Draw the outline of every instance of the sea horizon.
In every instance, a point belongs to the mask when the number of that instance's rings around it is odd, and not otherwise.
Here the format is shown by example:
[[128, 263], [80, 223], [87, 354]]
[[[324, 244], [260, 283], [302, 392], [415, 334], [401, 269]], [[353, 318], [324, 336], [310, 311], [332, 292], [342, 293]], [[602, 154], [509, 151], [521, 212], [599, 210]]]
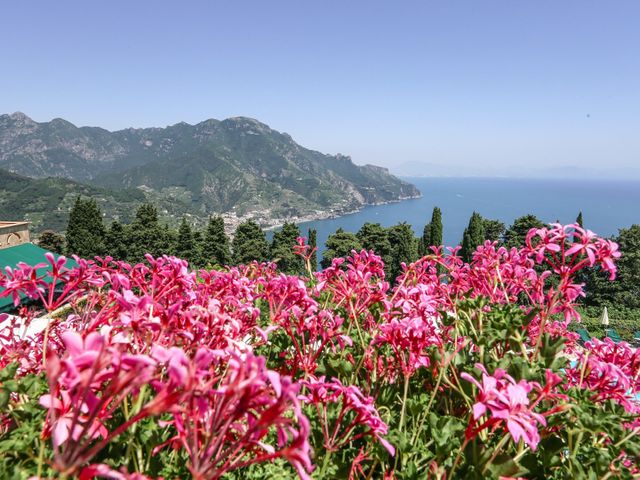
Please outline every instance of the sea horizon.
[[416, 235], [421, 235], [423, 227], [430, 219], [433, 207], [437, 206], [443, 211], [443, 239], [446, 246], [459, 245], [471, 214], [475, 211], [487, 218], [500, 220], [507, 227], [517, 218], [531, 213], [547, 223], [558, 221], [563, 224], [574, 223], [579, 213], [583, 214], [585, 227], [600, 235], [609, 237], [617, 234], [620, 228], [627, 228], [636, 223], [640, 223], [640, 214], [636, 211], [640, 202], [640, 179], [525, 178], [509, 177], [413, 177], [401, 176], [403, 180], [413, 183], [421, 192], [421, 197], [379, 205], [369, 205], [356, 212], [332, 218], [299, 223], [301, 234], [306, 237], [309, 227], [318, 230], [318, 250], [323, 251], [327, 237], [339, 228], [355, 233], [367, 222], [389, 226], [404, 222], [411, 224]]

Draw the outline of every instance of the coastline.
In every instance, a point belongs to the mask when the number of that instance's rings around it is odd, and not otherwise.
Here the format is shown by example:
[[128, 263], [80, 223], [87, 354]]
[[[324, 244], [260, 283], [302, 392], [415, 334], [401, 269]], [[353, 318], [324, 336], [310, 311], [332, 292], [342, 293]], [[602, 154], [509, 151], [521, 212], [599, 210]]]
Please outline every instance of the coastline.
[[293, 222], [297, 224], [323, 220], [337, 218], [358, 213], [366, 207], [399, 203], [408, 200], [422, 198], [422, 192], [418, 195], [406, 196], [402, 196], [396, 199], [377, 202], [366, 203], [355, 209], [349, 210], [341, 210], [339, 209], [327, 211], [317, 211], [311, 214], [284, 218], [276, 218], [269, 221], [260, 222], [260, 225], [264, 231], [271, 231], [282, 227], [287, 222]]

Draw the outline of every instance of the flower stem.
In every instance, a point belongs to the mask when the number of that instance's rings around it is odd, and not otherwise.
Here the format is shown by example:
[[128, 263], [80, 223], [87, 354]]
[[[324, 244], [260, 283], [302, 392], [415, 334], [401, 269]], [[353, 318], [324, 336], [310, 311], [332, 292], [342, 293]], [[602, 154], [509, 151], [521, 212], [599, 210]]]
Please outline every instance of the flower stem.
[[509, 438], [509, 436], [508, 435], [504, 435], [501, 439], [498, 444], [495, 448], [494, 451], [482, 470], [482, 474], [486, 472], [488, 468], [495, 459], [504, 445], [505, 445]]
[[399, 425], [399, 429], [404, 432], [404, 425], [406, 406], [407, 399], [408, 395], [409, 383], [409, 376], [405, 375], [404, 383], [403, 396], [402, 402], [401, 413]]

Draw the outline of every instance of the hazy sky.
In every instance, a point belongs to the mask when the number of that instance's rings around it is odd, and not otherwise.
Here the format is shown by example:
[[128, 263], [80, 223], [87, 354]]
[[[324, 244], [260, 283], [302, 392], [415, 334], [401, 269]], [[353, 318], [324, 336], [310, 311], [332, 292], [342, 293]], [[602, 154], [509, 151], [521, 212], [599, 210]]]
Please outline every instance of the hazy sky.
[[611, 168], [640, 166], [640, 1], [540, 1], [334, 1], [99, 1], [76, 1], [13, 1], [0, 4], [0, 112], [23, 111], [39, 122], [60, 116], [78, 125], [93, 125], [113, 129], [135, 126], [156, 126], [241, 115], [253, 117], [291, 135], [302, 145], [329, 153], [349, 153], [357, 163], [373, 163], [389, 166], [406, 161], [513, 168], [577, 165]]

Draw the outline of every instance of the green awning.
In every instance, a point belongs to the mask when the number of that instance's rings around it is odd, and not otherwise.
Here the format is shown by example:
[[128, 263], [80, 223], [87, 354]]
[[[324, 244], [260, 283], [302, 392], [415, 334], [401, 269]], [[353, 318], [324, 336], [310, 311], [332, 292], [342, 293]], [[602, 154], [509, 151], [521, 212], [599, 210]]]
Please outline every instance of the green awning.
[[[45, 263], [48, 265], [45, 255], [48, 251], [30, 243], [25, 243], [10, 248], [0, 249], [0, 268], [4, 274], [5, 267], [15, 268], [18, 263], [22, 262], [29, 265], [35, 265], [39, 263]], [[0, 312], [5, 312], [14, 309], [13, 299], [11, 295], [9, 296], [0, 298]], [[77, 265], [72, 259], [68, 259], [66, 265], [69, 269]], [[39, 276], [46, 274], [47, 268], [43, 267], [37, 271]], [[29, 299], [25, 296], [20, 296], [23, 302]], [[0, 294], [4, 291], [4, 287], [0, 287]], [[48, 281], [47, 276], [44, 281]], [[59, 256], [54, 254], [56, 258]]]

